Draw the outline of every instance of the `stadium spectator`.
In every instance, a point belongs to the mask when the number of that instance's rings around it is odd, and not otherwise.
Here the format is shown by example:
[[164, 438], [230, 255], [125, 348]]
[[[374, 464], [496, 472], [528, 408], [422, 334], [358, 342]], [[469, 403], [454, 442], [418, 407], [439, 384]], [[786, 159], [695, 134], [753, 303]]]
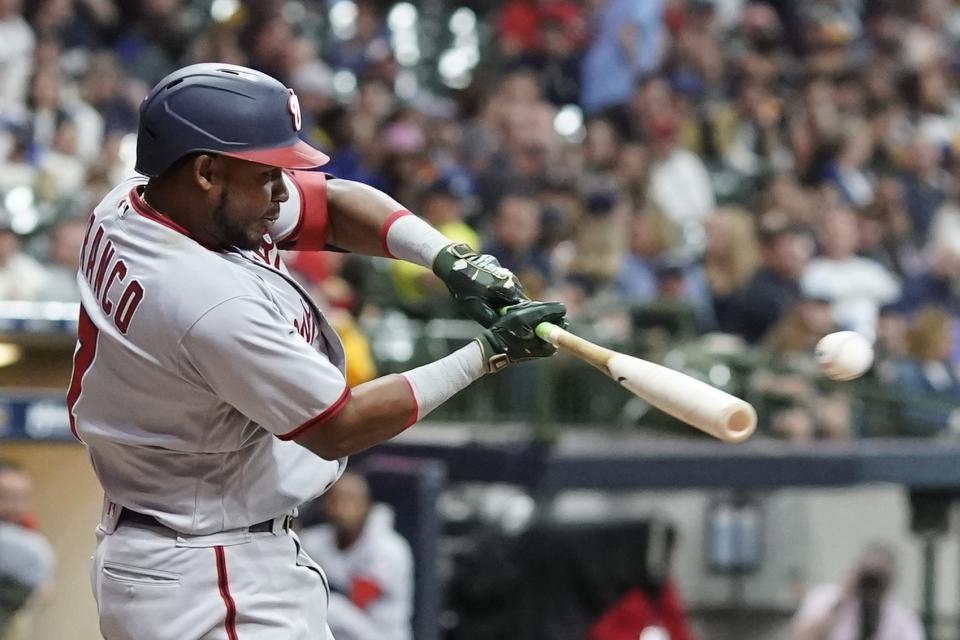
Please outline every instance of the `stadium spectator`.
[[331, 591], [328, 615], [328, 623], [337, 640], [380, 640], [387, 637], [398, 640], [410, 640], [412, 632], [410, 625], [413, 607], [413, 567], [412, 554], [408, 544], [392, 527], [387, 514], [374, 508], [366, 481], [362, 475], [348, 471], [321, 498], [327, 523], [304, 529], [300, 535], [304, 550], [323, 565]]
[[908, 318], [898, 305], [892, 304], [880, 308], [878, 320], [876, 340], [874, 344], [875, 356], [875, 362], [871, 372], [881, 383], [892, 384], [896, 376], [897, 367], [908, 355], [908, 347], [907, 338], [909, 326]]
[[30, 638], [31, 612], [51, 590], [54, 564], [54, 553], [44, 536], [34, 530], [35, 522], [32, 513], [32, 481], [29, 475], [19, 467], [0, 460], [0, 640], [26, 640]]
[[761, 264], [742, 290], [737, 293], [734, 301], [732, 314], [737, 333], [753, 344], [761, 341], [771, 328], [787, 313], [800, 297], [800, 277], [813, 254], [813, 243], [806, 229], [794, 226], [781, 226], [771, 229], [760, 229]]
[[632, 0], [607, 0], [599, 4], [596, 13], [592, 18], [594, 31], [584, 56], [581, 71], [580, 103], [586, 112], [591, 114], [611, 109], [616, 112], [630, 99], [636, 80], [656, 69], [661, 61], [665, 32], [662, 16], [664, 3], [660, 0], [637, 3]]
[[[752, 241], [736, 237], [725, 243], [714, 215], [717, 205], [744, 209], [759, 228], [804, 226], [819, 238], [821, 253], [806, 268], [800, 282], [816, 296], [831, 299], [841, 327], [873, 333], [877, 309], [899, 299], [896, 280], [905, 282], [897, 309], [907, 315], [930, 303], [950, 311], [960, 336], [960, 310], [953, 256], [960, 254], [956, 144], [960, 130], [958, 86], [948, 58], [957, 41], [955, 8], [944, 2], [894, 3], [783, 2], [516, 0], [488, 12], [476, 7], [478, 22], [497, 20], [499, 56], [489, 56], [483, 37], [476, 39], [481, 64], [457, 77], [470, 85], [447, 93], [433, 81], [439, 60], [472, 59], [471, 38], [457, 36], [450, 45], [395, 51], [403, 43], [380, 3], [363, 0], [352, 26], [326, 19], [326, 4], [224, 3], [198, 11], [193, 2], [92, 0], [0, 1], [0, 202], [15, 212], [22, 235], [0, 230], [0, 298], [70, 297], [66, 279], [39, 292], [36, 283], [61, 270], [48, 246], [62, 244], [58, 224], [127, 173], [137, 106], [146, 86], [178, 64], [206, 60], [251, 64], [280, 76], [299, 93], [305, 135], [333, 156], [327, 172], [387, 189], [412, 202], [440, 180], [462, 185], [460, 214], [491, 246], [518, 234], [531, 236], [520, 249], [498, 248], [529, 268], [531, 291], [553, 286], [580, 300], [581, 309], [613, 317], [629, 304], [667, 300], [698, 309], [700, 330], [738, 331], [757, 346], [769, 342], [771, 325], [786, 318], [796, 282], [774, 282], [765, 244], [761, 270], [751, 274]], [[391, 306], [410, 306], [346, 274], [360, 272], [352, 261], [296, 259], [297, 272], [335, 305], [372, 317]], [[448, 30], [450, 15], [416, 14], [420, 31]], [[636, 239], [652, 227], [655, 236], [672, 226], [670, 242]], [[516, 230], [496, 222], [502, 199]], [[576, 100], [583, 113], [556, 108]], [[960, 363], [960, 340], [956, 340], [951, 362]]]
[[4, 120], [22, 117], [32, 66], [32, 61], [36, 38], [34, 32], [21, 14], [23, 0], [1, 0], [0, 5], [0, 40], [5, 44], [0, 49], [0, 115]]
[[955, 253], [960, 255], [960, 205], [954, 200], [950, 200], [940, 208], [934, 218], [930, 234], [930, 239], [936, 239], [936, 244], [948, 247]]
[[830, 301], [835, 320], [841, 328], [858, 331], [872, 339], [875, 335], [877, 313], [880, 306], [894, 301], [900, 296], [900, 284], [895, 276], [875, 261], [857, 256], [855, 252], [859, 244], [859, 231], [855, 214], [851, 210], [841, 207], [834, 207], [824, 213], [822, 223], [818, 230], [822, 255], [816, 257], [808, 264], [801, 277], [801, 285], [805, 290]]
[[919, 619], [914, 612], [897, 601], [893, 593], [896, 559], [892, 550], [884, 545], [875, 543], [868, 546], [843, 585], [837, 584], [826, 584], [813, 587], [808, 591], [793, 620], [793, 640], [858, 640], [864, 638], [875, 640], [922, 640], [926, 637]]
[[490, 236], [483, 242], [482, 251], [496, 256], [504, 267], [513, 271], [524, 284], [525, 290], [534, 299], [552, 283], [553, 275], [552, 268], [547, 257], [540, 249], [537, 244], [541, 231], [541, 211], [537, 201], [519, 192], [502, 197], [492, 222]]
[[37, 300], [42, 294], [44, 284], [47, 278], [46, 268], [31, 256], [23, 252], [20, 236], [11, 228], [8, 214], [0, 209], [0, 300]]
[[954, 346], [954, 318], [943, 309], [929, 306], [920, 309], [912, 318], [907, 334], [907, 355], [893, 366], [892, 385], [906, 400], [903, 412], [904, 427], [911, 432], [932, 435], [947, 431], [960, 429], [960, 411], [954, 415], [956, 406], [960, 403], [960, 374], [950, 359]]
[[902, 178], [906, 208], [914, 234], [920, 239], [927, 238], [930, 226], [938, 209], [945, 201], [947, 185], [947, 175], [940, 165], [940, 156], [939, 149], [922, 135], [917, 134], [908, 151], [906, 170]]
[[715, 195], [708, 171], [700, 158], [680, 145], [678, 134], [678, 124], [674, 115], [665, 113], [654, 117], [648, 129], [652, 141], [653, 159], [650, 170], [648, 189], [651, 204], [660, 210], [675, 224], [682, 227], [699, 225], [715, 208]]
[[736, 302], [741, 289], [748, 283], [758, 266], [759, 260], [759, 249], [757, 244], [754, 221], [747, 211], [730, 208], [724, 208], [718, 210], [705, 220], [706, 242], [702, 263], [711, 301], [716, 328], [724, 332], [732, 333], [736, 332], [738, 320]]
[[911, 313], [925, 305], [938, 305], [946, 308], [960, 319], [960, 292], [957, 287], [957, 283], [960, 279], [960, 251], [937, 239], [931, 246], [928, 254], [929, 266], [905, 281], [898, 305], [904, 312]]
[[364, 77], [372, 67], [390, 53], [389, 33], [377, 11], [375, 3], [365, 0], [361, 0], [357, 5], [357, 12], [354, 24], [354, 33], [346, 39], [332, 39], [325, 54], [329, 65], [336, 70], [348, 70], [358, 77]]
[[598, 189], [584, 195], [583, 214], [575, 225], [572, 239], [575, 252], [570, 268], [570, 272], [590, 282], [592, 289], [600, 289], [612, 283], [616, 276], [627, 252], [629, 240], [630, 209], [628, 204], [619, 192], [611, 187]]
[[874, 260], [891, 272], [901, 276], [915, 273], [921, 266], [921, 258], [917, 243], [913, 235], [903, 199], [902, 185], [895, 179], [888, 176], [879, 180], [875, 190], [875, 197], [872, 203], [861, 211], [858, 217], [859, 235], [858, 255]]
[[729, 141], [722, 150], [724, 160], [727, 165], [745, 176], [766, 176], [791, 170], [794, 162], [781, 129], [785, 111], [781, 100], [773, 95], [769, 88], [755, 81], [741, 87], [734, 121], [730, 125]]
[[759, 411], [772, 433], [788, 440], [803, 441], [813, 439], [819, 435], [831, 439], [846, 439], [850, 434], [851, 428], [848, 398], [842, 394], [820, 389], [816, 383], [819, 373], [813, 354], [816, 343], [823, 336], [835, 330], [828, 301], [810, 296], [801, 290], [800, 298], [768, 333], [761, 345], [758, 365], [752, 376], [750, 385], [758, 396]]
[[[450, 313], [447, 303], [449, 297], [441, 281], [429, 270], [411, 263], [395, 260], [391, 267], [391, 277], [394, 290], [403, 308], [418, 317], [435, 317], [438, 310], [444, 310], [446, 315]], [[418, 214], [451, 239], [461, 242], [475, 248], [479, 246], [479, 238], [475, 231], [462, 221], [463, 215], [462, 194], [458, 192], [453, 180], [440, 178], [429, 186], [421, 199]]]
[[87, 221], [77, 218], [67, 218], [57, 223], [49, 232], [48, 260], [46, 264], [47, 273], [40, 297], [45, 300], [79, 302], [80, 294], [76, 279], [76, 274]]
[[617, 289], [628, 303], [641, 303], [651, 301], [657, 295], [655, 270], [657, 259], [676, 244], [676, 228], [655, 210], [647, 210], [634, 215], [631, 222], [629, 254], [622, 261], [617, 279]]

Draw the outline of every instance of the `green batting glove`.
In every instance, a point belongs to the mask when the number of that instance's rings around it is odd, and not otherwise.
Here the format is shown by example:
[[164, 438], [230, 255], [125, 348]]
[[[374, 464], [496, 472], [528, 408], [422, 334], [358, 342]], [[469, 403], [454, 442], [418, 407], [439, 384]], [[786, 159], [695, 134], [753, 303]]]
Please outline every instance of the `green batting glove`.
[[494, 256], [477, 253], [464, 243], [454, 243], [442, 249], [435, 259], [433, 265], [433, 271], [444, 282], [454, 299], [465, 314], [485, 327], [492, 327], [500, 317], [499, 310], [528, 300], [519, 281], [510, 270], [503, 268]]
[[567, 310], [563, 304], [556, 302], [544, 302], [526, 301], [506, 309], [504, 314], [488, 329], [482, 332], [476, 339], [483, 353], [486, 373], [496, 372], [513, 363], [551, 356], [557, 352], [556, 347], [538, 337], [535, 332], [536, 326], [542, 322], [549, 322], [562, 327], [566, 326], [565, 315]]

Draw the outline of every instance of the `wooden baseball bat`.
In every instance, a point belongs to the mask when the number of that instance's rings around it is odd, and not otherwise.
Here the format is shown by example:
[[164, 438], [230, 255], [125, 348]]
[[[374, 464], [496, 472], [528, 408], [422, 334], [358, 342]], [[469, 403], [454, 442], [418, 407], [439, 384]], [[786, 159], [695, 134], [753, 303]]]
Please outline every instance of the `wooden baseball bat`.
[[592, 365], [642, 399], [668, 414], [716, 438], [729, 443], [739, 443], [749, 438], [756, 428], [757, 416], [754, 407], [745, 401], [679, 371], [602, 347], [573, 334], [551, 323], [542, 322], [535, 329], [539, 337]]

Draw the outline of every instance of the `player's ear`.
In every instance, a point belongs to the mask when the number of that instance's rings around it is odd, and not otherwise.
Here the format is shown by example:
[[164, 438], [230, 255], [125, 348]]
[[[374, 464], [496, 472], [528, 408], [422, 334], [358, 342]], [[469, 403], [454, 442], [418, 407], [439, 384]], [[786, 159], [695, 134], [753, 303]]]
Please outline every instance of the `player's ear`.
[[210, 190], [213, 186], [213, 180], [215, 159], [214, 155], [200, 153], [194, 159], [192, 165], [192, 172], [193, 178], [200, 188], [206, 191]]

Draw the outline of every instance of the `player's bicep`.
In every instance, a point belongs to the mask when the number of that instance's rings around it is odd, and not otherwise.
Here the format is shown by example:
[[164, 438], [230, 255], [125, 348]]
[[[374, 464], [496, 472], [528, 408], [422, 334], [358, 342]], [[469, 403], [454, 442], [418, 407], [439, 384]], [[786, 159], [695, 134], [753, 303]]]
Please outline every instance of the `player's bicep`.
[[181, 356], [185, 364], [195, 371], [217, 396], [255, 422], [283, 439], [293, 439], [305, 430], [330, 420], [346, 405], [350, 392], [342, 373], [327, 359], [311, 347], [269, 301], [251, 297], [238, 297], [220, 304], [209, 311], [194, 324], [181, 342]]
[[327, 206], [326, 175], [318, 171], [291, 171], [283, 172], [283, 180], [289, 194], [288, 200], [281, 204], [279, 217], [271, 230], [271, 235], [282, 248], [297, 250], [321, 250], [325, 248], [329, 234], [329, 223]]

